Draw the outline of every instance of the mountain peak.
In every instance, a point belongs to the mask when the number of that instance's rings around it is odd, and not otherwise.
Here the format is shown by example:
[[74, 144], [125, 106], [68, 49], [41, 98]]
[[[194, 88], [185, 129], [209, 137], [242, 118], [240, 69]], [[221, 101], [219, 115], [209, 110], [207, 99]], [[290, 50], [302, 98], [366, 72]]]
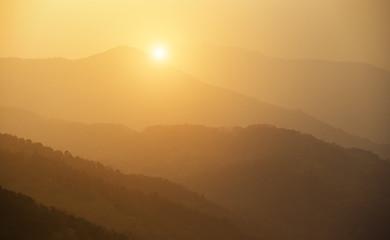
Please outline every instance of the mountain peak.
[[139, 58], [143, 58], [147, 57], [146, 53], [136, 48], [122, 45], [110, 49], [100, 53], [95, 54], [87, 58], [88, 59], [100, 60], [101, 59], [110, 59], [115, 60], [122, 59], [120, 60], [127, 59]]

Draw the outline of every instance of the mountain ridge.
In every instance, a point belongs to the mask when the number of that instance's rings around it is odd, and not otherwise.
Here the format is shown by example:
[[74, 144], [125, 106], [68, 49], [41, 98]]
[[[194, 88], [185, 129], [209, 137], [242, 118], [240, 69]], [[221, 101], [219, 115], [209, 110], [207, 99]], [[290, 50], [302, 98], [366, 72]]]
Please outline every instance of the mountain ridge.
[[[106, 141], [117, 141], [120, 139], [125, 142], [128, 141], [132, 142], [132, 138], [142, 135], [148, 128], [142, 131], [132, 129], [122, 124], [88, 124], [76, 122], [71, 122], [58, 119], [51, 119], [43, 118], [36, 114], [17, 108], [0, 107], [0, 116], [3, 116], [0, 120], [0, 131], [39, 141], [62, 150], [69, 150], [84, 157], [99, 160], [105, 159], [104, 162], [110, 164], [107, 157], [102, 157], [97, 154], [90, 155], [86, 149], [91, 148], [90, 143], [100, 139], [101, 145]], [[340, 144], [346, 147], [360, 147], [364, 149], [368, 149], [378, 154], [384, 158], [390, 159], [390, 146], [372, 143], [366, 140], [360, 140], [361, 142], [355, 140], [355, 144]], [[90, 139], [87, 134], [92, 134], [97, 139]], [[80, 141], [84, 144], [73, 144]]]
[[[244, 126], [261, 123], [269, 124], [310, 133], [322, 139], [348, 146], [360, 147], [376, 151], [369, 142], [355, 137], [331, 126], [300, 111], [291, 110], [258, 101], [253, 97], [249, 97], [224, 88], [215, 87], [191, 77], [167, 64], [156, 63], [145, 54], [137, 50], [126, 47], [120, 47], [99, 55], [77, 60], [68, 61], [30, 60], [0, 61], [0, 85], [4, 86], [0, 99], [0, 104], [15, 107], [24, 108], [45, 116], [81, 122], [121, 123], [134, 128], [143, 128], [148, 126], [161, 124], [165, 125], [186, 123], [213, 126]], [[38, 83], [44, 85], [45, 88], [36, 87]]]
[[[96, 162], [84, 160], [78, 157], [74, 157], [68, 152], [60, 152], [31, 141], [0, 133], [0, 184], [8, 189], [32, 196], [35, 200], [84, 218], [94, 223], [113, 229], [130, 237], [134, 234], [142, 239], [159, 239], [163, 238], [178, 239], [208, 239], [223, 238], [235, 240], [242, 239], [252, 239], [238, 230], [238, 228], [226, 218], [226, 214], [218, 207], [197, 194], [183, 188], [169, 189], [175, 184], [150, 177], [133, 175], [125, 175]], [[183, 199], [191, 200], [186, 204]], [[152, 191], [147, 189], [154, 187]], [[180, 195], [180, 191], [185, 193]]]
[[259, 53], [241, 48], [210, 46], [183, 46], [177, 50], [172, 64], [207, 83], [232, 89], [257, 98], [262, 101], [293, 109], [301, 109], [305, 112], [334, 126], [339, 127], [350, 133], [381, 143], [390, 143], [390, 131], [387, 124], [390, 120], [389, 104], [390, 100], [387, 93], [390, 89], [390, 71], [364, 63], [340, 62], [306, 59], [285, 59], [269, 57]]

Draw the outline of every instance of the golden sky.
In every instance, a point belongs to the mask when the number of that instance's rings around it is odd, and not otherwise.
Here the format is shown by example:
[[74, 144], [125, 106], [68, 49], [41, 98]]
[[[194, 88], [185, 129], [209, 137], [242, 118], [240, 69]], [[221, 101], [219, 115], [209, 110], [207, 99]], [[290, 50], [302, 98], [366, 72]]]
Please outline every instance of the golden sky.
[[390, 1], [386, 0], [216, 0], [133, 0], [0, 0], [0, 56], [41, 57], [62, 57], [71, 58], [84, 57], [120, 45], [128, 45], [147, 50], [152, 44], [163, 43], [169, 47], [178, 44], [207, 44], [242, 47], [259, 51], [271, 56], [301, 58], [317, 58], [333, 60], [343, 60], [367, 62], [390, 69], [390, 53], [389, 49], [390, 35]]

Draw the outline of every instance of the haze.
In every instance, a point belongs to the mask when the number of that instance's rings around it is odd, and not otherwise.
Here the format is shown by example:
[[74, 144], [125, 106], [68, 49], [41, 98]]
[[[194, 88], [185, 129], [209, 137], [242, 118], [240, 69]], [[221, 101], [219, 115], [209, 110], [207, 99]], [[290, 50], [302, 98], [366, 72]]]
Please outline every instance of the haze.
[[197, 0], [128, 1], [124, 0], [0, 0], [0, 240], [51, 240], [55, 239], [100, 240], [389, 240], [390, 236], [390, 106], [389, 2], [379, 0]]
[[315, 58], [342, 61], [364, 62], [390, 69], [390, 31], [388, 26], [389, 20], [390, 3], [385, 0], [253, 0], [234, 1], [230, 0], [196, 1], [162, 0], [158, 1], [90, 0], [85, 1], [71, 0], [66, 1], [58, 0], [2, 0], [0, 4], [0, 56], [39, 57], [58, 57], [75, 58], [82, 57], [120, 45], [130, 45], [147, 51], [154, 43], [163, 42], [168, 45], [185, 44], [208, 44], [241, 47], [258, 51], [274, 57], [305, 58]]

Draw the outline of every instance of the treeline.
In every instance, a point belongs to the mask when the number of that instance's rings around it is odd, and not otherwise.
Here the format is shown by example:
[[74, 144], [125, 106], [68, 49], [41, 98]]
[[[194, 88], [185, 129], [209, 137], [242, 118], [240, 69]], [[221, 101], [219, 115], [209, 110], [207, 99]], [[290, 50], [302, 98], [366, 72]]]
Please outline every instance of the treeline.
[[[104, 133], [94, 130], [89, 133], [78, 131], [80, 137], [68, 146], [87, 146], [84, 151], [91, 156], [97, 154], [128, 171], [136, 170], [175, 179], [197, 191], [236, 214], [241, 223], [240, 228], [262, 239], [313, 239], [322, 240], [331, 239], [344, 240], [387, 239], [390, 234], [386, 224], [390, 219], [390, 163], [371, 152], [359, 149], [348, 149], [316, 139], [312, 136], [295, 131], [264, 125], [256, 125], [247, 127], [219, 128], [185, 125], [152, 127], [141, 133], [120, 134], [122, 130], [109, 133], [109, 125]], [[89, 199], [89, 207], [113, 213], [112, 209], [121, 209], [111, 216], [117, 226], [124, 222], [127, 230], [149, 238], [177, 236], [175, 239], [188, 238], [245, 239], [234, 225], [223, 219], [226, 213], [199, 195], [157, 178], [134, 175], [125, 175], [109, 169], [97, 163], [73, 157], [68, 153], [56, 152], [39, 144], [0, 134], [0, 144], [8, 151], [3, 159], [17, 159], [13, 161], [4, 161], [0, 167], [0, 178], [16, 187], [41, 193], [39, 197], [56, 190], [62, 196], [57, 198], [50, 196], [50, 201], [60, 203], [63, 198], [80, 205], [72, 206], [73, 210], [85, 214], [84, 207]], [[56, 162], [55, 154], [59, 155], [58, 167], [47, 167], [48, 163]], [[34, 163], [39, 163], [39, 169], [32, 174]], [[40, 177], [44, 179], [37, 185], [30, 184], [31, 178], [35, 184]], [[109, 207], [102, 209], [97, 206], [93, 207], [91, 203]], [[102, 220], [102, 216], [93, 215], [93, 219]], [[19, 175], [26, 176], [20, 183]], [[55, 176], [50, 176], [47, 172], [54, 172]]]
[[79, 132], [81, 137], [73, 143], [68, 141], [68, 147], [75, 150], [79, 146], [88, 146], [78, 152], [94, 158], [109, 162], [129, 173], [134, 171], [171, 178], [204, 194], [208, 198], [236, 213], [245, 222], [244, 227], [260, 238], [265, 236], [271, 239], [386, 239], [390, 234], [383, 223], [390, 221], [390, 176], [390, 163], [371, 152], [359, 149], [347, 149], [335, 144], [319, 140], [310, 135], [291, 130], [282, 129], [267, 125], [255, 125], [247, 127], [219, 128], [185, 125], [151, 127], [140, 133], [124, 133], [116, 132], [112, 135], [95, 130], [94, 135], [82, 134], [92, 129], [87, 126]]
[[[142, 190], [142, 185], [137, 189], [129, 187], [126, 183], [126, 175], [110, 170], [97, 163], [73, 157], [68, 153], [61, 153], [33, 142], [2, 134], [0, 138], [0, 184], [9, 189], [26, 194], [46, 205], [53, 206], [97, 224], [113, 229], [128, 236], [138, 236], [143, 239], [153, 240], [158, 239], [194, 239], [218, 239], [235, 240], [250, 239], [242, 233], [229, 221], [221, 216], [224, 212], [215, 207], [208, 212], [208, 208], [202, 206], [210, 207], [215, 206], [198, 195], [195, 199], [203, 199], [199, 202], [192, 200], [184, 203], [182, 198], [174, 201], [159, 195], [157, 191], [153, 193]], [[194, 193], [190, 192], [185, 196], [194, 196]], [[166, 184], [163, 180], [162, 185]]]
[[139, 238], [127, 238], [126, 236], [93, 224], [84, 219], [67, 214], [52, 207], [50, 208], [36, 202], [31, 198], [25, 195], [7, 190], [0, 186], [0, 239], [5, 240], [116, 240], [137, 239]]

